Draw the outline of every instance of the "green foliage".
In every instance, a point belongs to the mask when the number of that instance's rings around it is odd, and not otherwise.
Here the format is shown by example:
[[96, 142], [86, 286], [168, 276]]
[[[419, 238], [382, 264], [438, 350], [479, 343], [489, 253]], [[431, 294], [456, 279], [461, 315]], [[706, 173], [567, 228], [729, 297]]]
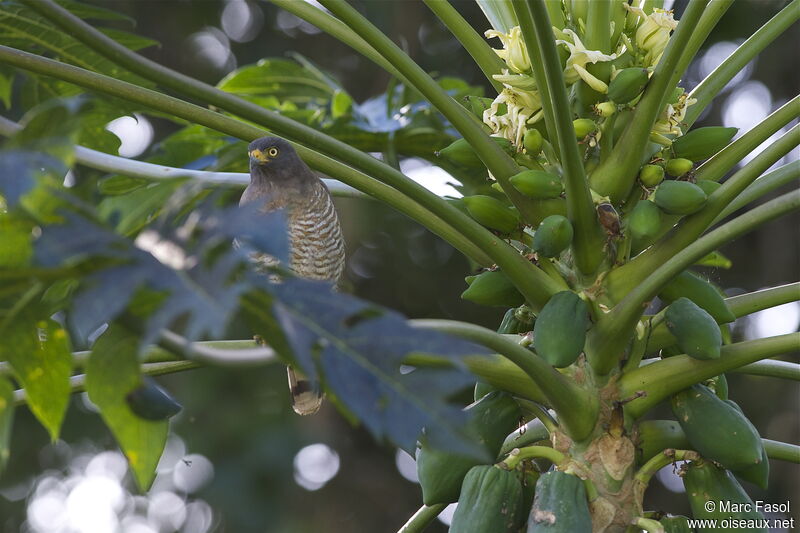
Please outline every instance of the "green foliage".
[[0, 475], [4, 469], [10, 456], [10, 444], [15, 405], [14, 402], [14, 387], [10, 381], [4, 377], [0, 379]]

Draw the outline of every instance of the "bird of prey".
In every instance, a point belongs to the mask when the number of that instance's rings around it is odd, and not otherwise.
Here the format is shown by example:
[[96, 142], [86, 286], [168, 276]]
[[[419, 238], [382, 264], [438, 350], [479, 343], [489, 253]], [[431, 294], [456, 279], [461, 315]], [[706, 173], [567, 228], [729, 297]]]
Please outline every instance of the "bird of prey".
[[[288, 233], [290, 249], [290, 262], [288, 266], [298, 277], [338, 282], [343, 274], [345, 263], [345, 247], [339, 222], [330, 193], [323, 181], [313, 173], [287, 141], [276, 137], [265, 137], [253, 141], [248, 148], [250, 164], [250, 183], [243, 193], [239, 205], [257, 203], [264, 212], [285, 208], [287, 213]], [[293, 410], [302, 415], [314, 414], [321, 406], [323, 394], [319, 383], [312, 382], [289, 365], [287, 369]], [[275, 266], [276, 260], [272, 257], [263, 255], [254, 259], [263, 266]]]

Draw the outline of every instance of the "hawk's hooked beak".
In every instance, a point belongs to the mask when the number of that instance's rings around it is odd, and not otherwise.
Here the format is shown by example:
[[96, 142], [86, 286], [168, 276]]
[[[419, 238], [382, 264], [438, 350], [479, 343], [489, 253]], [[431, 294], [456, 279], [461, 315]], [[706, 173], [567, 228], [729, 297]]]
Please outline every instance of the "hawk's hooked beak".
[[262, 164], [269, 163], [270, 159], [267, 154], [258, 149], [255, 149], [249, 152], [249, 156], [252, 161]]

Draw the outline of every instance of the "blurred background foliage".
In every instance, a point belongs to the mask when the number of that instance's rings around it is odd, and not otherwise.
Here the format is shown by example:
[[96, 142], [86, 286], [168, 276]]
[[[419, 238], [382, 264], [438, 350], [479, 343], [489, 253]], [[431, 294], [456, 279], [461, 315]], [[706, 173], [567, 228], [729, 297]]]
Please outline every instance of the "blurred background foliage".
[[[9, 468], [0, 481], [0, 531], [130, 533], [181, 532], [394, 532], [421, 504], [412, 458], [401, 452], [373, 441], [363, 429], [353, 428], [328, 402], [318, 416], [297, 418], [290, 409], [282, 365], [256, 369], [201, 369], [158, 379], [185, 407], [173, 421], [172, 434], [153, 489], [147, 497], [134, 496], [121, 459], [111, 438], [84, 394], [74, 396], [60, 441], [53, 443], [26, 409], [17, 410]], [[161, 44], [142, 49], [145, 56], [214, 85], [240, 67], [268, 58], [311, 62], [341, 84], [339, 104], [369, 111], [386, 92], [390, 77], [342, 44], [307, 23], [267, 3], [244, 0], [118, 0], [92, 3], [126, 14], [133, 21], [105, 21], [105, 25], [137, 33]], [[362, 297], [416, 317], [456, 318], [496, 328], [504, 310], [482, 308], [459, 299], [472, 266], [447, 244], [403, 216], [374, 202], [338, 199], [348, 245], [347, 289]], [[491, 90], [473, 62], [421, 1], [399, 2], [358, 1], [359, 8], [429, 72], [467, 82], [446, 81], [460, 94]], [[744, 132], [793, 96], [800, 84], [800, 72], [788, 64], [800, 43], [797, 25], [739, 74], [697, 124], [736, 126]], [[244, 143], [230, 143], [220, 136], [190, 128], [162, 143], [181, 126], [163, 117], [138, 115], [116, 120], [108, 127], [121, 138], [120, 154], [175, 165], [245, 171]], [[705, 270], [707, 275], [731, 294], [796, 281], [800, 261], [798, 213], [770, 223], [723, 249], [736, 268]], [[730, 374], [731, 394], [766, 438], [799, 442], [798, 389], [796, 383]], [[747, 36], [786, 4], [776, 0], [736, 1], [712, 35], [683, 84], [689, 90]], [[797, 331], [800, 307], [793, 303], [736, 322], [733, 336], [738, 339]], [[778, 503], [800, 493], [800, 467], [774, 462], [769, 492], [747, 486], [753, 498]], [[674, 493], [683, 487], [667, 469], [647, 495], [646, 508], [688, 514], [687, 501]], [[448, 192], [446, 174], [421, 158], [400, 161], [402, 170], [439, 192]], [[143, 213], [162, 202], [173, 188], [159, 184], [124, 196], [105, 198], [108, 211], [119, 201], [143, 203]], [[480, 31], [489, 27], [474, 1], [456, 0], [457, 9]], [[217, 159], [203, 160], [208, 154], [191, 152], [181, 140], [194, 135], [205, 136]], [[118, 179], [99, 181], [102, 193], [118, 193], [141, 184]], [[353, 143], [366, 150], [379, 150], [383, 133], [353, 136]], [[302, 110], [271, 99], [267, 90], [255, 100], [297, 116]], [[47, 98], [47, 94], [29, 94], [24, 81], [16, 80], [12, 94], [21, 100]], [[434, 136], [422, 138], [427, 156], [449, 136], [440, 128]], [[94, 135], [96, 149], [114, 151], [117, 141], [111, 136]], [[134, 216], [119, 223], [121, 231], [135, 231], [143, 221]], [[4, 110], [3, 115], [19, 120], [25, 103]], [[77, 183], [97, 187], [100, 175], [80, 176]], [[288, 88], [284, 96], [307, 98], [316, 96]], [[108, 115], [99, 104], [97, 129]], [[232, 327], [229, 338], [240, 338], [248, 334]], [[444, 522], [436, 522], [429, 531], [446, 531]], [[335, 127], [335, 108], [325, 124]], [[668, 411], [656, 409], [651, 416], [661, 418]], [[673, 6], [679, 15], [686, 2]], [[330, 86], [318, 90], [336, 93]]]

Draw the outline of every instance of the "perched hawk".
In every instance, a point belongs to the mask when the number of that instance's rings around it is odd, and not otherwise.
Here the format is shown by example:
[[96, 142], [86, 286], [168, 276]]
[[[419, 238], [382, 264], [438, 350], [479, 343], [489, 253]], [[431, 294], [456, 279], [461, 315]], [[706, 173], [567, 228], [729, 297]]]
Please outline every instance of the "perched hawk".
[[[253, 141], [248, 148], [250, 163], [250, 183], [240, 199], [240, 205], [257, 202], [265, 212], [283, 208], [287, 210], [288, 233], [290, 248], [290, 269], [299, 276], [310, 279], [327, 280], [338, 283], [343, 273], [345, 265], [345, 249], [341, 229], [330, 193], [321, 179], [316, 176], [300, 158], [288, 141], [275, 137], [265, 137]], [[287, 367], [293, 409], [299, 414], [308, 415], [317, 412], [322, 404], [322, 392], [319, 383], [312, 382], [291, 367]], [[275, 265], [275, 259], [270, 256], [262, 256], [254, 259], [266, 266]]]

